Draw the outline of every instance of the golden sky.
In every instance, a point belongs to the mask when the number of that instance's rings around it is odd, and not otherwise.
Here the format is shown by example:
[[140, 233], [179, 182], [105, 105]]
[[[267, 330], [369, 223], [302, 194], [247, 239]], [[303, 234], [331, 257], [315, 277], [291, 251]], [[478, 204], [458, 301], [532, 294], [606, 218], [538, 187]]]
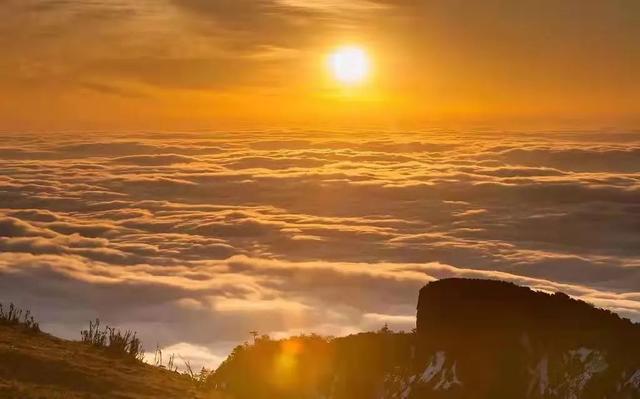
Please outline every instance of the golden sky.
[[[633, 0], [489, 0], [483, 1], [351, 0], [0, 0], [0, 130], [171, 129], [200, 129], [275, 126], [381, 125], [386, 127], [444, 125], [637, 127], [640, 122], [640, 2]], [[366, 50], [374, 67], [368, 80], [362, 86], [346, 88], [331, 79], [326, 61], [332, 50], [344, 44], [356, 45]]]

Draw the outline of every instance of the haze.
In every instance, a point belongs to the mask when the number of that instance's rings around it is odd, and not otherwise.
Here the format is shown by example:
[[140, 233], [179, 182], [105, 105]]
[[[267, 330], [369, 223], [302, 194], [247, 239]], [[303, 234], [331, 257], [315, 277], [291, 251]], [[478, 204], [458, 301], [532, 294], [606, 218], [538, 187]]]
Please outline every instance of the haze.
[[[486, 125], [504, 127], [637, 127], [640, 110], [640, 56], [636, 46], [640, 40], [640, 4], [635, 0], [451, 1], [328, 0], [318, 1], [278, 0], [113, 0], [109, 1], [7, 0], [0, 2], [0, 93], [0, 130], [150, 129], [157, 130], [258, 127], [378, 126], [382, 127], [465, 126]], [[376, 61], [376, 75], [366, 87], [347, 96], [326, 71], [325, 58], [337, 46], [354, 43], [367, 49]]]

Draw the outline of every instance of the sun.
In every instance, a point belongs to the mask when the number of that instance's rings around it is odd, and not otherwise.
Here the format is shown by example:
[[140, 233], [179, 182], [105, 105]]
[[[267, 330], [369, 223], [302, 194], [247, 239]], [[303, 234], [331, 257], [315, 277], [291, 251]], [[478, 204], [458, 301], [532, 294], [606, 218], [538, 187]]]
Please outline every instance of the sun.
[[356, 46], [342, 46], [330, 54], [329, 59], [329, 68], [334, 78], [339, 82], [345, 85], [355, 85], [363, 83], [369, 77], [371, 69], [371, 62], [367, 53], [363, 48]]

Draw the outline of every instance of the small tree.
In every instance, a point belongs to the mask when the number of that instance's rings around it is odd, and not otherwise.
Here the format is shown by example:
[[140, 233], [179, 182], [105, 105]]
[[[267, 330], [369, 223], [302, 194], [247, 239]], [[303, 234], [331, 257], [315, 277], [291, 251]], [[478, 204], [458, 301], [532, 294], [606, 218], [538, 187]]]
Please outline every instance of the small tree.
[[378, 333], [387, 334], [391, 334], [392, 332], [393, 331], [389, 328], [388, 323], [385, 323], [383, 327], [378, 330]]

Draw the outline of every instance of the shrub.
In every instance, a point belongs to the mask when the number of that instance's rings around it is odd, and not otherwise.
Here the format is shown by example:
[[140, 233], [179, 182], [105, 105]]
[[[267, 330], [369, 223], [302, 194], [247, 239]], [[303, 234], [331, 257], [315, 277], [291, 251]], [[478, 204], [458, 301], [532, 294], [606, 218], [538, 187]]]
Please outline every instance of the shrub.
[[159, 345], [157, 345], [154, 355], [154, 360], [152, 364], [156, 367], [162, 368], [174, 372], [178, 372], [178, 368], [175, 362], [175, 354], [172, 354], [169, 356], [167, 364], [165, 366], [163, 359], [163, 353]]
[[7, 307], [0, 303], [0, 325], [20, 326], [31, 332], [40, 332], [39, 324], [32, 315], [29, 309], [25, 311], [17, 307], [12, 303]]
[[88, 329], [81, 331], [82, 342], [86, 343], [105, 350], [116, 355], [122, 356], [136, 360], [143, 361], [144, 353], [141, 340], [137, 338], [136, 333], [130, 330], [122, 331], [112, 327], [106, 326], [102, 330], [100, 326], [100, 320], [96, 318], [95, 322], [91, 321]]

